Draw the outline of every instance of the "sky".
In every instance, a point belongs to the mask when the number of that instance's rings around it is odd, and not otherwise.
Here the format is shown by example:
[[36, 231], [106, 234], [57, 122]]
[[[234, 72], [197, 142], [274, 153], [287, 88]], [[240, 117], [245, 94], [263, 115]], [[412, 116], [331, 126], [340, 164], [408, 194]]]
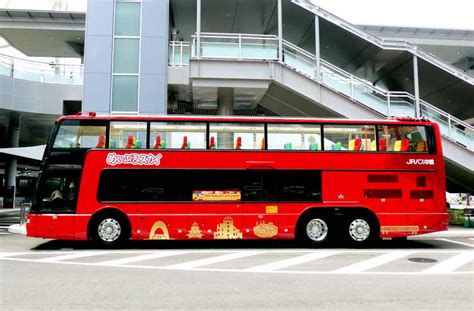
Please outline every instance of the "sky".
[[360, 25], [375, 25], [398, 26], [426, 28], [474, 30], [474, 0], [455, 0], [443, 1], [421, 0], [331, 0], [310, 0], [314, 3], [327, 11], [344, 19], [353, 24]]

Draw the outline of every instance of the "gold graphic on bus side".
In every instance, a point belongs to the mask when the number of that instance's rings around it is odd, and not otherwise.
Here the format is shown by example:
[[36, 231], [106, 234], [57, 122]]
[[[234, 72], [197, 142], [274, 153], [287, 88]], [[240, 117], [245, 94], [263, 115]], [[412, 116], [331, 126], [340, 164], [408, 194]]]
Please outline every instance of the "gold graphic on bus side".
[[278, 213], [278, 206], [266, 206], [266, 213], [269, 214], [274, 214]]
[[192, 225], [190, 230], [187, 236], [189, 239], [198, 238], [196, 239], [201, 239], [203, 236], [202, 232], [200, 231], [198, 223], [194, 222]]
[[397, 232], [397, 233], [404, 232], [408, 232], [411, 234], [417, 234], [419, 231], [419, 226], [381, 226], [380, 231], [381, 229], [382, 234], [385, 234]]
[[149, 239], [152, 240], [166, 240], [170, 239], [168, 230], [164, 222], [162, 221], [159, 221], [155, 222], [150, 231]]
[[268, 238], [276, 236], [278, 232], [278, 227], [276, 226], [271, 222], [270, 221], [267, 225], [264, 221], [260, 223], [257, 222], [255, 227], [253, 229], [254, 234], [258, 237], [263, 238]]
[[223, 223], [217, 225], [217, 229], [215, 233], [214, 234], [214, 239], [241, 239], [243, 238], [243, 234], [239, 231], [239, 229], [234, 226], [232, 217], [225, 217], [223, 221]]

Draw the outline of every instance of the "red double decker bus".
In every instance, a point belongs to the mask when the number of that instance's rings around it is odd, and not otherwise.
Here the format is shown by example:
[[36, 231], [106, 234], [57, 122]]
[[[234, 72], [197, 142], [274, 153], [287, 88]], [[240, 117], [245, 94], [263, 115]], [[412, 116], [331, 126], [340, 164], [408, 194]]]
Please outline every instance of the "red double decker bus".
[[108, 246], [130, 239], [137, 240], [279, 239], [301, 239], [318, 246], [332, 239], [347, 239], [358, 244], [381, 238], [393, 238], [446, 230], [448, 225], [445, 201], [445, 171], [438, 125], [428, 121], [411, 119], [378, 121], [329, 119], [172, 116], [97, 116], [90, 114], [58, 118], [47, 147], [32, 209], [28, 215], [27, 236], [71, 240], [94, 240]]

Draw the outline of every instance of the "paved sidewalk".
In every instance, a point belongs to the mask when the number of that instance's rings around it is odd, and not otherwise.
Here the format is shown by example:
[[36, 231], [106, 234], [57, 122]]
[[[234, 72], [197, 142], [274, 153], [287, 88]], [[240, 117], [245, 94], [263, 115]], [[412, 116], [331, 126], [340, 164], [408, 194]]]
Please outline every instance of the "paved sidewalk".
[[[427, 234], [419, 235], [415, 237], [438, 238], [443, 238], [466, 237], [470, 237], [474, 238], [474, 228], [466, 228], [459, 226], [450, 226], [448, 231], [444, 231]], [[8, 230], [11, 233], [23, 234], [26, 235], [26, 225], [14, 224], [9, 227]]]

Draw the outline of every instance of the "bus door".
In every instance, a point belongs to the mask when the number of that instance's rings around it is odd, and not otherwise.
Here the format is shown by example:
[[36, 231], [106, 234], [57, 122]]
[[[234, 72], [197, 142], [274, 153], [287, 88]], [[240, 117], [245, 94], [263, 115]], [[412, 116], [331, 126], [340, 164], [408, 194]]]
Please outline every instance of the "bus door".
[[33, 208], [36, 213], [32, 213], [32, 217], [36, 218], [36, 235], [46, 238], [59, 239], [73, 239], [74, 233], [74, 215], [76, 208], [78, 190], [80, 174], [81, 170], [51, 170], [43, 173], [40, 178], [35, 198], [35, 203]]
[[259, 238], [266, 239], [276, 238], [278, 234], [278, 205], [275, 200], [274, 187], [272, 183], [273, 170], [246, 170], [242, 186], [243, 218], [244, 238], [257, 239]]

